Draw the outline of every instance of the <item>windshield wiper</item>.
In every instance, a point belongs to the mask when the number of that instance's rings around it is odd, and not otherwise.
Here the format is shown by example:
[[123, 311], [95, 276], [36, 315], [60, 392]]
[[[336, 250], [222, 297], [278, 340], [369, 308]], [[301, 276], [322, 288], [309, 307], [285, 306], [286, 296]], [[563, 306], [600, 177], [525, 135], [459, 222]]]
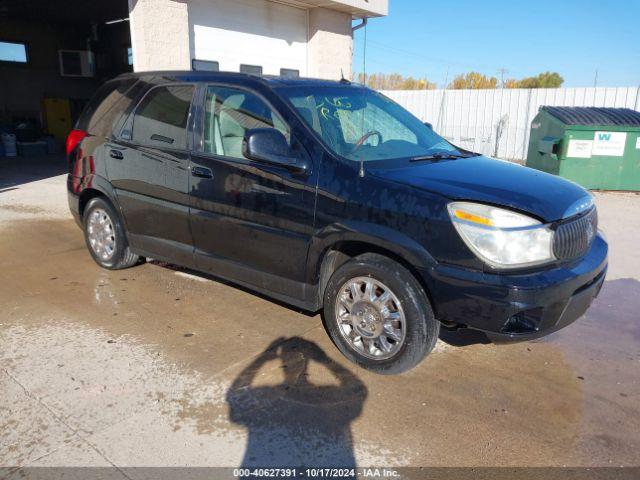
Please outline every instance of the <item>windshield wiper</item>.
[[434, 153], [429, 155], [419, 156], [411, 158], [410, 162], [424, 161], [433, 160], [456, 159], [460, 158], [465, 156], [463, 154], [459, 154], [449, 153], [437, 152], [439, 153]]
[[438, 152], [432, 154], [414, 157], [409, 161], [415, 162], [419, 161], [438, 160], [453, 159], [464, 158], [468, 158], [473, 157], [481, 155], [479, 154], [470, 152], [468, 153], [439, 152]]

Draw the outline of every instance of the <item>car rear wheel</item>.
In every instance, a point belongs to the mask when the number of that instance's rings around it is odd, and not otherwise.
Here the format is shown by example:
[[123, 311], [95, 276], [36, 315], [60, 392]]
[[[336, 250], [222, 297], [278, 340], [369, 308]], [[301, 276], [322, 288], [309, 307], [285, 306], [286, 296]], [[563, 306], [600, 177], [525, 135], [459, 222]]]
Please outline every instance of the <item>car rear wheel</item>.
[[99, 196], [90, 200], [83, 213], [83, 223], [85, 239], [88, 249], [96, 263], [105, 268], [114, 270], [128, 268], [140, 262], [140, 257], [132, 252], [129, 247], [121, 220], [112, 205]]
[[433, 349], [438, 338], [440, 325], [436, 319], [426, 294], [411, 272], [393, 260], [378, 254], [365, 254], [354, 258], [337, 269], [328, 282], [324, 296], [324, 322], [330, 336], [340, 351], [353, 362], [371, 371], [382, 374], [397, 374], [413, 368]]

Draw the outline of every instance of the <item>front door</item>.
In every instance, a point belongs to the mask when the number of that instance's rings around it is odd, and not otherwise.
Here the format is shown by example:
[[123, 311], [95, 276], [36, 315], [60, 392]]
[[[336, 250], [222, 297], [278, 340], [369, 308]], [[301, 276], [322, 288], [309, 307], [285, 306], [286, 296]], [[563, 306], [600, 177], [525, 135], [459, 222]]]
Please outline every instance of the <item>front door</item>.
[[315, 192], [312, 177], [307, 174], [302, 176], [281, 167], [248, 160], [242, 155], [242, 141], [246, 131], [253, 128], [276, 128], [282, 132], [299, 155], [308, 154], [292, 135], [289, 127], [282, 118], [263, 98], [253, 91], [229, 86], [209, 86], [204, 97], [203, 141], [199, 152], [192, 152], [191, 205], [191, 223], [198, 267], [280, 295], [301, 298], [305, 296], [304, 278], [307, 252], [312, 234]]
[[172, 259], [182, 264], [191, 265], [193, 248], [189, 224], [189, 155], [187, 145], [187, 127], [194, 87], [190, 85], [155, 86], [145, 96], [136, 109], [133, 116], [125, 126], [124, 139], [118, 139], [106, 145], [107, 170], [110, 181], [115, 187], [118, 200], [123, 211], [131, 245], [149, 255]]

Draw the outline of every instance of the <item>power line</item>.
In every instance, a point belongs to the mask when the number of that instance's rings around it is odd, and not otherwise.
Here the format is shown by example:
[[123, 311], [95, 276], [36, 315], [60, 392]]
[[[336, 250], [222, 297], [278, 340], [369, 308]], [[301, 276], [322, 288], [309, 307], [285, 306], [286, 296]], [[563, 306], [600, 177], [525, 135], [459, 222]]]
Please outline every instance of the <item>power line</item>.
[[[393, 46], [385, 43], [369, 40], [368, 44], [377, 46], [379, 48], [385, 49], [421, 59], [444, 64], [468, 68], [490, 71], [500, 71], [502, 67], [488, 65], [474, 64], [459, 62], [452, 62], [451, 59], [446, 59], [428, 56]], [[523, 72], [514, 72], [518, 74]]]

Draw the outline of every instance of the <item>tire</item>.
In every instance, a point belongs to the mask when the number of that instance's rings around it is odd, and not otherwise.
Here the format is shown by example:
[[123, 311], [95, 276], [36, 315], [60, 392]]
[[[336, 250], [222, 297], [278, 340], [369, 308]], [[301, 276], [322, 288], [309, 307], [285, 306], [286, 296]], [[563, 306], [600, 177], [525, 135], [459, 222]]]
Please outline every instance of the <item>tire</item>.
[[397, 374], [410, 370], [422, 361], [435, 348], [441, 324], [436, 320], [430, 303], [426, 294], [411, 272], [393, 260], [378, 254], [367, 253], [351, 259], [336, 270], [329, 280], [324, 293], [324, 322], [331, 339], [344, 356], [356, 364], [375, 373], [388, 375]]
[[101, 197], [95, 197], [88, 202], [83, 214], [83, 230], [87, 247], [94, 260], [103, 268], [117, 270], [131, 267], [141, 262], [141, 257], [131, 252], [126, 237], [124, 227], [119, 215], [110, 203]]

